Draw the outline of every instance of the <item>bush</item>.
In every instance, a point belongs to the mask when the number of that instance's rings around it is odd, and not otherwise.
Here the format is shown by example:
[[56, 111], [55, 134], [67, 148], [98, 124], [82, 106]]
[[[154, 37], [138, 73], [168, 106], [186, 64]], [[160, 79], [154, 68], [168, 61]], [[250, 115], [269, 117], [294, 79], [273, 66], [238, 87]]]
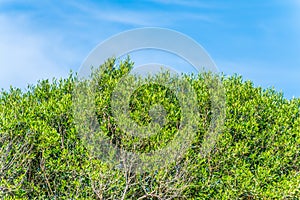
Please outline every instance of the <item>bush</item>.
[[[134, 173], [133, 168], [138, 161], [121, 153], [118, 155], [124, 162], [118, 167], [120, 163], [106, 162], [90, 151], [90, 147], [79, 133], [78, 120], [74, 114], [74, 89], [82, 82], [72, 74], [66, 79], [41, 81], [35, 86], [29, 86], [25, 92], [15, 88], [0, 93], [0, 197], [8, 199], [20, 198], [33, 199], [75, 199], [79, 198], [120, 199], [185, 199], [262, 199], [276, 198], [283, 199], [293, 199], [300, 198], [300, 119], [299, 115], [300, 99], [286, 100], [282, 94], [270, 89], [265, 90], [255, 86], [249, 81], [244, 82], [240, 76], [220, 77], [225, 88], [226, 102], [226, 118], [223, 129], [213, 149], [205, 156], [201, 155], [201, 146], [205, 135], [209, 130], [209, 123], [212, 119], [210, 94], [207, 79], [212, 79], [212, 75], [206, 74], [185, 77], [197, 93], [199, 111], [198, 128], [189, 149], [184, 155], [163, 167]], [[157, 101], [165, 108], [167, 121], [160, 133], [145, 139], [130, 136], [120, 128], [112, 115], [111, 94], [122, 76], [129, 72], [134, 64], [128, 59], [116, 65], [116, 59], [110, 59], [105, 64], [105, 71], [94, 70], [90, 84], [94, 84], [95, 99], [96, 114], [101, 132], [115, 146], [138, 153], [146, 153], [164, 147], [173, 139], [179, 126], [182, 113], [178, 100], [171, 91], [156, 84], [145, 85], [133, 93], [130, 100], [131, 118], [141, 126], [149, 124], [152, 119], [148, 112]]]

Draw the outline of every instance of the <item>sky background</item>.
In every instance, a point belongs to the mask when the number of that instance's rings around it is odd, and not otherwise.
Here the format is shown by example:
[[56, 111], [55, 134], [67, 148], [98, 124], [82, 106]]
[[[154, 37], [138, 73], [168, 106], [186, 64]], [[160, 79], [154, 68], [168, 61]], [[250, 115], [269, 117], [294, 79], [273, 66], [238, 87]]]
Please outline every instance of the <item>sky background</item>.
[[79, 70], [80, 65], [94, 47], [111, 36], [130, 29], [146, 27], [159, 27], [173, 29], [189, 36], [203, 46], [215, 62], [220, 72], [229, 75], [236, 73], [243, 76], [244, 80], [252, 80], [256, 86], [261, 86], [265, 88], [274, 87], [277, 91], [282, 91], [287, 98], [300, 97], [300, 0], [253, 0], [249, 1], [233, 0], [222, 1], [164, 0], [118, 1], [92, 1], [30, 0], [0, 0], [0, 88], [8, 89], [10, 85], [21, 88], [26, 88], [27, 84], [34, 84], [41, 79], [67, 77], [71, 70], [75, 72]]

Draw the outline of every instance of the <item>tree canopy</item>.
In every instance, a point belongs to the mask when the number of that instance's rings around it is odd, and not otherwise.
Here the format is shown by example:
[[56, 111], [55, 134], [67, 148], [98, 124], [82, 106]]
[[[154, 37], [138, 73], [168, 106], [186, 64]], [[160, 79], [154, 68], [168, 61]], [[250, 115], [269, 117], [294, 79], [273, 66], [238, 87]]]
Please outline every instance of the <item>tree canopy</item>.
[[[75, 199], [79, 198], [104, 199], [249, 199], [289, 198], [294, 199], [300, 198], [300, 100], [296, 98], [289, 100], [275, 90], [255, 87], [251, 81], [243, 81], [242, 77], [236, 75], [228, 77], [218, 75], [224, 87], [225, 102], [224, 109], [226, 117], [221, 131], [212, 149], [204, 156], [200, 154], [205, 133], [210, 130], [209, 123], [212, 119], [211, 102], [207, 79], [213, 79], [212, 75], [184, 76], [196, 92], [199, 111], [197, 129], [191, 144], [185, 153], [176, 160], [161, 167], [135, 172], [133, 167], [138, 161], [120, 152], [119, 157], [123, 163], [106, 162], [90, 151], [89, 147], [79, 133], [74, 114], [74, 90], [81, 81], [72, 73], [67, 79], [40, 80], [36, 86], [28, 86], [26, 92], [16, 88], [0, 92], [0, 197], [7, 199], [23, 198], [28, 199]], [[130, 117], [141, 126], [149, 124], [153, 118], [149, 113], [153, 105], [160, 104], [165, 110], [167, 120], [159, 133], [146, 138], [132, 137], [119, 127], [115, 118], [112, 114], [111, 95], [121, 77], [129, 72], [133, 65], [129, 59], [117, 64], [115, 59], [110, 59], [105, 64], [105, 71], [95, 70], [91, 78], [96, 86], [94, 97], [97, 118], [101, 132], [113, 145], [131, 152], [142, 153], [154, 151], [168, 145], [173, 140], [180, 123], [182, 112], [178, 100], [168, 88], [153, 84], [143, 85], [130, 96]]]

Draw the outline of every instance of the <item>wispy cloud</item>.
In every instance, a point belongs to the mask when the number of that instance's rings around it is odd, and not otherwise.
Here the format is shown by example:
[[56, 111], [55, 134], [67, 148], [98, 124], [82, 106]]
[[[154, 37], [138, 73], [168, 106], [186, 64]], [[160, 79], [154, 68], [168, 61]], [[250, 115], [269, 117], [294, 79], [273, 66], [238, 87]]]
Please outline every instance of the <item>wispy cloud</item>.
[[121, 10], [117, 12], [116, 13], [107, 11], [109, 12], [93, 13], [95, 14], [94, 16], [99, 18], [100, 19], [125, 24], [141, 26], [169, 26], [173, 25], [180, 20], [190, 20], [209, 21], [213, 21], [213, 20], [210, 16], [206, 15], [202, 15], [198, 13], [185, 13], [187, 12], [177, 13], [175, 17], [170, 18], [170, 13], [168, 14], [164, 12], [154, 11], [143, 12], [131, 11], [123, 11]]
[[[148, 12], [144, 12], [136, 10], [132, 10], [124, 8], [124, 7], [109, 5], [104, 4], [101, 6], [91, 3], [92, 2], [85, 4], [81, 4], [77, 2], [69, 2], [68, 4], [74, 8], [91, 20], [111, 22], [137, 26], [151, 26], [158, 22], [158, 20], [161, 16], [157, 13], [157, 15], [153, 15]], [[163, 24], [164, 22], [163, 18], [159, 22]]]
[[201, 8], [212, 8], [216, 6], [212, 3], [207, 1], [208, 2], [205, 2], [197, 0], [148, 0], [148, 2], [161, 3], [159, 4], [173, 5], [184, 6], [188, 7]]
[[[105, 5], [101, 6], [93, 4], [81, 4], [74, 2], [70, 2], [69, 4], [92, 18], [97, 20], [108, 21], [117, 23], [130, 25], [137, 26], [170, 26], [176, 24], [180, 20], [188, 20], [209, 21], [213, 21], [213, 14], [207, 14], [182, 10], [181, 12], [177, 12], [175, 13], [171, 11], [166, 11], [166, 9], [137, 9], [135, 8], [131, 9], [127, 7], [116, 6], [112, 4], [108, 6]], [[186, 2], [186, 5], [192, 5], [192, 3]], [[180, 1], [176, 2], [180, 4]]]
[[63, 48], [61, 52], [63, 57], [66, 57], [65, 62], [60, 62], [58, 58], [56, 59], [52, 57], [51, 51], [54, 50], [51, 46], [59, 45], [54, 41], [48, 41], [47, 36], [43, 36], [30, 30], [30, 27], [27, 27], [28, 23], [28, 18], [25, 16], [18, 16], [14, 18], [8, 17], [4, 15], [0, 15], [0, 88], [8, 89], [10, 85], [23, 88], [28, 84], [32, 84], [41, 79], [47, 78], [60, 77], [68, 74], [68, 69], [63, 67], [62, 64], [66, 64], [69, 56], [67, 53], [63, 53]]
[[169, 19], [165, 17], [163, 13], [160, 13], [156, 12], [154, 16], [153, 13], [150, 13], [126, 10], [119, 10], [116, 12], [107, 11], [101, 12], [97, 12], [97, 11], [93, 13], [95, 18], [102, 20], [114, 22], [125, 24], [141, 26], [153, 26], [159, 24], [163, 26], [163, 25], [167, 25], [169, 23]]
[[[42, 1], [35, 0], [31, 1], [23, 0], [0, 0], [0, 88], [12, 85], [19, 87], [25, 87], [26, 83], [35, 83], [36, 80], [67, 75], [70, 69], [77, 70], [80, 64], [92, 48], [105, 39], [122, 31], [138, 27], [152, 26], [170, 28], [188, 34], [203, 45], [218, 63], [217, 56], [223, 60], [233, 60], [236, 66], [231, 72], [237, 72], [259, 83], [263, 80], [267, 80], [275, 85], [279, 83], [289, 91], [296, 84], [300, 85], [298, 71], [300, 62], [298, 54], [300, 41], [298, 36], [300, 32], [299, 13], [300, 1], [296, 0], [264, 2], [256, 1], [230, 1], [226, 2], [186, 0], [142, 0], [138, 3], [131, 1], [86, 1], [82, 3], [75, 1], [48, 0]], [[239, 58], [242, 62], [237, 62], [235, 58]], [[294, 93], [300, 90], [294, 88]], [[281, 69], [288, 67], [286, 71]], [[253, 63], [256, 59], [257, 63]]]

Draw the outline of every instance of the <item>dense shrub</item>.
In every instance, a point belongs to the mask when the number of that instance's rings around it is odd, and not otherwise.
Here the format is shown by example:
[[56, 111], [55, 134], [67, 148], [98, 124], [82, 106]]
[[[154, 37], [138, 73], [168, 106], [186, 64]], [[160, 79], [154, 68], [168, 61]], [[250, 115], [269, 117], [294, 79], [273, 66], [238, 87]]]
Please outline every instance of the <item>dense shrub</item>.
[[[88, 146], [78, 132], [74, 117], [73, 107], [74, 89], [79, 81], [74, 74], [65, 79], [49, 81], [44, 79], [35, 86], [29, 86], [25, 92], [15, 88], [0, 93], [0, 198], [51, 199], [101, 198], [106, 199], [173, 199], [189, 198], [196, 199], [295, 199], [300, 198], [300, 99], [286, 100], [282, 94], [270, 89], [265, 90], [259, 87], [254, 87], [251, 81], [243, 81], [240, 76], [220, 77], [225, 88], [226, 102], [226, 118], [223, 129], [213, 149], [205, 156], [201, 156], [201, 145], [204, 135], [209, 129], [211, 101], [206, 79], [210, 79], [212, 74], [186, 77], [196, 91], [200, 116], [196, 135], [191, 146], [184, 156], [165, 167], [139, 173], [131, 173], [130, 166], [116, 167], [118, 163], [106, 163], [90, 152]], [[128, 59], [116, 66], [116, 59], [107, 60], [105, 71], [95, 70], [92, 79], [97, 86], [95, 92], [96, 115], [102, 131], [114, 145], [137, 152], [148, 152], [162, 147], [172, 140], [182, 114], [176, 97], [166, 88], [153, 84], [144, 85], [132, 95], [130, 105], [132, 118], [141, 125], [149, 123], [152, 119], [147, 114], [154, 101], [161, 103], [167, 112], [167, 123], [159, 134], [143, 140], [128, 137], [118, 126], [111, 114], [110, 100], [112, 91], [122, 76], [130, 71], [133, 64]], [[133, 160], [125, 163], [134, 163], [137, 161]]]

